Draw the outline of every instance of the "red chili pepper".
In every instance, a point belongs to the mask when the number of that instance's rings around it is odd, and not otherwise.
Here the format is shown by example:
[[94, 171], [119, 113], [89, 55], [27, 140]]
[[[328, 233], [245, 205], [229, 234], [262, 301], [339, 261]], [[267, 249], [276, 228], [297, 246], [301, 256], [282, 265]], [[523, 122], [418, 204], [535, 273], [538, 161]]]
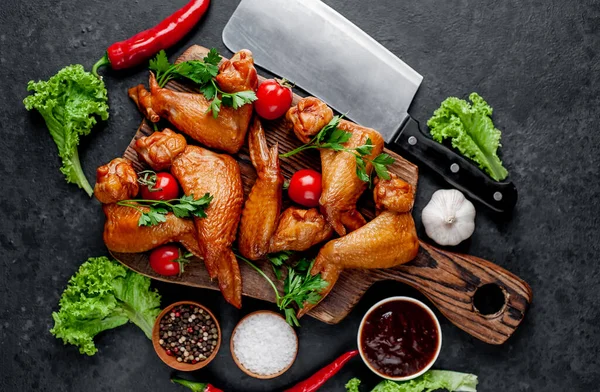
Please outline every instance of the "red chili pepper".
[[92, 73], [98, 77], [97, 70], [104, 65], [108, 65], [117, 70], [132, 67], [140, 64], [147, 60], [161, 50], [172, 46], [184, 37], [198, 22], [205, 13], [210, 3], [210, 0], [191, 0], [187, 4], [153, 28], [143, 31], [126, 40], [115, 43], [108, 48], [106, 54], [92, 67]]
[[358, 355], [358, 350], [353, 350], [342, 355], [335, 360], [335, 361], [321, 369], [312, 376], [287, 390], [284, 392], [312, 392], [317, 390], [327, 381], [331, 378], [352, 358]]
[[204, 383], [200, 383], [187, 380], [175, 377], [170, 380], [173, 382], [185, 386], [194, 392], [223, 392], [221, 389], [217, 388], [210, 384]]

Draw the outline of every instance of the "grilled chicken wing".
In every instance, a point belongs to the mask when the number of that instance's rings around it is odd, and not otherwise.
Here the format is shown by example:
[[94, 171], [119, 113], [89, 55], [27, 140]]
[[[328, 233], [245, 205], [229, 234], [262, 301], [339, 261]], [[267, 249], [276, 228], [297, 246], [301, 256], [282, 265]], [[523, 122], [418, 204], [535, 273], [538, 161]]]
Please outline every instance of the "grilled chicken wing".
[[107, 164], [99, 167], [97, 170], [97, 179], [94, 190], [94, 195], [101, 203], [108, 204], [131, 198], [136, 196], [139, 190], [137, 179], [137, 174], [132, 166], [132, 162], [123, 158], [116, 158]]
[[[356, 160], [354, 154], [342, 151], [338, 152], [328, 149], [320, 150], [322, 169], [322, 178], [323, 190], [319, 201], [321, 211], [337, 233], [341, 236], [364, 225], [366, 221], [356, 209], [356, 202], [367, 187], [366, 183], [360, 180], [356, 174]], [[289, 110], [286, 117], [292, 123], [294, 132], [301, 141], [308, 142], [333, 118], [332, 110], [324, 103], [313, 97], [301, 99], [298, 104]], [[352, 133], [350, 140], [343, 145], [347, 148], [353, 148], [365, 145], [368, 138], [373, 146], [372, 152], [367, 157], [366, 171], [369, 176], [373, 167], [368, 161], [374, 158], [382, 152], [384, 144], [382, 136], [376, 131], [370, 128], [363, 127], [348, 121], [340, 120], [339, 129]]]
[[237, 307], [241, 308], [241, 297], [242, 285], [240, 272], [237, 260], [231, 249], [235, 236], [240, 218], [243, 200], [243, 190], [240, 169], [236, 161], [228, 155], [218, 154], [197, 146], [187, 146], [184, 151], [174, 159], [171, 169], [172, 174], [177, 178], [186, 195], [202, 196], [208, 192], [214, 197], [206, 211], [206, 218], [195, 218], [199, 246], [209, 274], [211, 278], [218, 277], [219, 284], [221, 291], [228, 302]]
[[[140, 212], [133, 208], [111, 204], [104, 204], [103, 208], [106, 218], [103, 235], [105, 243], [108, 249], [115, 252], [132, 253], [145, 252], [164, 244], [172, 242], [178, 242], [196, 256], [201, 258], [202, 254], [199, 248], [196, 233], [196, 229], [192, 220], [179, 218], [170, 212], [166, 216], [166, 221], [158, 225], [152, 226], [138, 226], [138, 221], [140, 217]], [[147, 207], [139, 207], [143, 210], [147, 210]]]
[[[375, 187], [374, 194], [380, 214], [367, 224], [343, 237], [328, 242], [320, 251], [311, 272], [314, 275], [320, 273], [328, 285], [321, 293], [324, 298], [331, 290], [343, 269], [369, 268], [391, 268], [411, 261], [417, 254], [419, 245], [414, 223], [410, 211], [413, 201], [413, 193], [410, 185], [391, 174], [392, 178], [388, 180], [378, 181]], [[304, 308], [300, 310], [300, 315], [307, 313], [314, 305], [306, 304]]]
[[333, 230], [324, 217], [319, 212], [316, 208], [306, 210], [292, 206], [285, 210], [281, 215], [277, 229], [270, 241], [269, 253], [272, 253], [286, 250], [297, 251], [303, 251], [330, 238], [333, 234]]
[[184, 136], [180, 134], [176, 133], [169, 129], [165, 129], [161, 132], [154, 132], [152, 135], [138, 139], [134, 145], [134, 148], [140, 157], [155, 171], [162, 171], [168, 169], [171, 165], [176, 156], [183, 152], [187, 144]]
[[259, 119], [255, 117], [250, 128], [248, 141], [251, 160], [257, 172], [257, 178], [249, 194], [242, 213], [239, 232], [238, 245], [240, 253], [245, 257], [252, 260], [259, 259], [269, 252], [269, 242], [275, 231], [281, 210], [282, 187], [284, 179], [279, 168], [278, 145], [268, 148], [263, 128]]
[[[149, 82], [150, 86], [150, 94], [141, 85], [130, 89], [130, 95], [147, 118], [154, 122], [158, 121], [158, 116], [168, 120], [178, 129], [209, 148], [219, 149], [232, 154], [237, 152], [243, 144], [252, 115], [253, 107], [250, 103], [235, 109], [229, 106], [222, 105], [218, 117], [214, 118], [210, 110], [210, 103], [203, 94], [179, 92], [164, 88], [160, 88], [153, 73], [151, 73]], [[258, 79], [251, 52], [243, 49], [221, 65], [216, 80], [221, 90], [228, 93], [257, 89]]]

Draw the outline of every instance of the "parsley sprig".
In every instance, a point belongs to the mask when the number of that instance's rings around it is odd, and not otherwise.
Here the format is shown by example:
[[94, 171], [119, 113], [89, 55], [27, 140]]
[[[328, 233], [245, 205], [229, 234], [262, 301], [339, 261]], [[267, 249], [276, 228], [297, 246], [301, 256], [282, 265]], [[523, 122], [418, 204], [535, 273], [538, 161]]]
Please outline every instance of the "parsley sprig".
[[170, 80], [183, 77], [201, 85], [208, 83], [218, 74], [218, 65], [221, 59], [219, 54], [216, 49], [212, 48], [202, 60], [193, 60], [182, 62], [178, 64], [171, 64], [169, 61], [165, 51], [161, 50], [154, 59], [150, 60], [149, 64], [149, 68], [156, 73], [157, 82], [160, 87], [164, 87]]
[[278, 280], [281, 280], [281, 270], [285, 263], [287, 263], [294, 252], [290, 251], [282, 251], [274, 253], [269, 254], [265, 257], [270, 261], [275, 275]]
[[231, 93], [227, 93], [221, 90], [218, 86], [215, 79], [219, 70], [218, 65], [221, 59], [220, 55], [216, 49], [212, 48], [202, 60], [192, 60], [174, 64], [170, 63], [164, 50], [160, 51], [154, 59], [150, 61], [149, 68], [156, 73], [157, 83], [163, 88], [168, 81], [177, 78], [186, 78], [197, 84], [200, 92], [211, 102], [207, 112], [212, 112], [214, 118], [217, 118], [222, 105], [228, 106], [237, 109], [243, 105], [251, 103], [257, 99], [254, 91], [250, 90]]
[[[250, 261], [243, 257], [238, 255], [238, 257], [259, 273], [270, 284], [274, 291], [276, 296], [276, 303], [278, 307], [285, 315], [286, 321], [289, 325], [299, 327], [300, 325], [296, 315], [296, 311], [294, 304], [301, 310], [306, 303], [311, 304], [316, 304], [321, 298], [320, 291], [327, 287], [328, 283], [322, 279], [321, 274], [313, 275], [310, 272], [315, 261], [302, 258], [292, 266], [287, 264], [287, 275], [284, 281], [284, 294], [280, 294], [275, 284], [263, 271]], [[290, 255], [288, 253], [287, 257], [279, 258], [277, 262], [281, 261], [280, 267], [288, 260]], [[281, 257], [284, 252], [280, 252]]]
[[[173, 199], [165, 201], [161, 200], [130, 199], [117, 202], [117, 205], [124, 206], [136, 209], [141, 214], [138, 222], [138, 226], [152, 226], [157, 225], [166, 221], [166, 216], [170, 211], [176, 216], [180, 218], [188, 218], [195, 217], [206, 218], [205, 208], [209, 205], [213, 198], [208, 192], [199, 199], [194, 199], [194, 195], [184, 196], [178, 199]], [[147, 211], [141, 207], [148, 207]]]
[[280, 157], [285, 158], [292, 156], [302, 151], [310, 149], [328, 149], [352, 153], [355, 157], [356, 161], [356, 173], [359, 179], [365, 182], [370, 182], [370, 178], [367, 172], [366, 167], [367, 163], [371, 163], [377, 176], [386, 180], [390, 179], [387, 167], [394, 163], [394, 159], [386, 153], [382, 153], [373, 159], [366, 158], [372, 153], [374, 146], [370, 138], [367, 138], [366, 143], [361, 146], [353, 148], [347, 148], [343, 144], [349, 141], [353, 133], [342, 130], [338, 127], [342, 116], [334, 116], [332, 120], [319, 131], [308, 143], [286, 153], [280, 155]]

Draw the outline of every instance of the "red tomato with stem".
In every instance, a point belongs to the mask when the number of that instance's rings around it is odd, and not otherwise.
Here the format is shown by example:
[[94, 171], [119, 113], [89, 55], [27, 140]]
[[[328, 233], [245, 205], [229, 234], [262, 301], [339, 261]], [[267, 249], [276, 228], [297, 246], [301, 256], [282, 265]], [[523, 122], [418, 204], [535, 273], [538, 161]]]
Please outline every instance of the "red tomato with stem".
[[156, 173], [152, 171], [144, 171], [139, 173], [140, 177], [138, 180], [141, 185], [141, 195], [143, 199], [154, 200], [166, 200], [177, 199], [179, 196], [179, 186], [176, 179], [170, 173], [164, 172]]
[[256, 93], [257, 100], [254, 103], [254, 109], [261, 118], [268, 120], [274, 120], [284, 115], [291, 106], [293, 98], [293, 94], [289, 83], [285, 80], [269, 79], [260, 84]]
[[183, 254], [180, 248], [175, 245], [167, 244], [154, 249], [151, 253], [149, 259], [151, 268], [157, 273], [164, 276], [170, 276], [179, 275], [184, 272], [184, 264], [188, 263], [188, 258], [192, 254]]
[[319, 204], [319, 200], [322, 190], [322, 179], [320, 173], [310, 169], [302, 169], [293, 174], [290, 180], [288, 191], [289, 197], [295, 202], [306, 207], [315, 207]]

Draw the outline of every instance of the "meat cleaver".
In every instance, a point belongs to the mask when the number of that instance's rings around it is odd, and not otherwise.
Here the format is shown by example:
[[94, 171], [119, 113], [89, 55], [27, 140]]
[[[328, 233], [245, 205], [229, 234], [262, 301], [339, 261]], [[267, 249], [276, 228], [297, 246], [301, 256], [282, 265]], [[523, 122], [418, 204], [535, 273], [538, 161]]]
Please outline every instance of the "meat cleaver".
[[293, 82], [299, 87], [319, 98], [353, 121], [377, 130], [383, 135], [388, 148], [424, 164], [440, 175], [451, 185], [498, 212], [510, 212], [517, 202], [517, 190], [512, 182], [498, 182], [492, 179], [470, 161], [427, 136], [420, 130], [419, 123], [408, 114], [408, 109], [422, 81], [423, 77], [367, 34], [320, 0], [242, 0], [223, 31], [223, 41], [231, 51], [236, 52], [244, 48], [253, 51], [256, 64], [277, 75]]

